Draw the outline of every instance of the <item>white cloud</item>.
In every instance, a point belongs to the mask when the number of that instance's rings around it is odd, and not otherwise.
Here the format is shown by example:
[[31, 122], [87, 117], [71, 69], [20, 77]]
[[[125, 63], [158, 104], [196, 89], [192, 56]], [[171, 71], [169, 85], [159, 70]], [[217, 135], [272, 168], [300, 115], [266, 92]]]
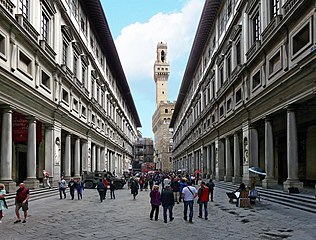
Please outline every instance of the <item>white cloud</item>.
[[121, 33], [115, 41], [117, 49], [125, 74], [128, 78], [129, 81], [137, 81], [144, 80], [148, 81], [148, 78], [153, 78], [153, 67], [156, 56], [156, 47], [158, 42], [162, 41], [168, 43], [168, 58], [171, 65], [171, 72], [172, 70], [172, 63], [181, 58], [188, 55], [192, 45], [192, 43], [200, 17], [204, 2], [204, 0], [188, 0], [184, 7], [179, 12], [167, 13], [158, 13], [150, 18], [148, 22], [142, 23], [137, 22], [122, 29]]

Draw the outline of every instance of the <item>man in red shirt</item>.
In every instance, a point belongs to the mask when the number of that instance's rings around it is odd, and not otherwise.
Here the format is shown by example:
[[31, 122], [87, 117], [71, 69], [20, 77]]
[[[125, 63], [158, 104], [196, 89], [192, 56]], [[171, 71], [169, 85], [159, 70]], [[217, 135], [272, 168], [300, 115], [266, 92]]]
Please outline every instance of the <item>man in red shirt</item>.
[[200, 188], [199, 188], [198, 192], [199, 214], [198, 218], [202, 218], [202, 208], [204, 205], [204, 215], [206, 221], [208, 218], [208, 208], [209, 194], [209, 190], [207, 186], [206, 187], [205, 182], [201, 182]]
[[16, 207], [16, 212], [17, 220], [13, 223], [17, 223], [21, 222], [19, 211], [21, 207], [24, 213], [24, 218], [23, 223], [26, 223], [26, 221], [28, 210], [28, 201], [30, 196], [29, 194], [29, 190], [25, 187], [23, 183], [20, 183], [19, 188], [16, 193], [15, 203]]
[[105, 192], [103, 200], [106, 198], [107, 191], [109, 183], [108, 182], [106, 178], [104, 178], [103, 181], [104, 184], [106, 188], [105, 187]]

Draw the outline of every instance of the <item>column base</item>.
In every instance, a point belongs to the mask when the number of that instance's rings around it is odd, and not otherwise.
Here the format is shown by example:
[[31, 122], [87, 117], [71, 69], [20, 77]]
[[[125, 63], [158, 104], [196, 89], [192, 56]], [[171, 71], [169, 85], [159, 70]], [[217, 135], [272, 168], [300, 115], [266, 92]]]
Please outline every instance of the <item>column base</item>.
[[224, 181], [227, 182], [231, 182], [232, 180], [232, 176], [224, 176]]
[[14, 193], [17, 189], [16, 183], [14, 181], [10, 180], [0, 180], [0, 184], [1, 183], [5, 185], [5, 189], [7, 194], [10, 193]]
[[242, 181], [242, 177], [232, 177], [232, 183], [236, 184], [240, 184]]
[[39, 181], [35, 178], [28, 178], [23, 182], [26, 187], [30, 189], [35, 189], [39, 188]]
[[303, 188], [303, 182], [301, 182], [297, 179], [288, 179], [284, 182], [283, 183], [283, 191], [288, 192], [288, 188], [293, 187], [298, 188], [300, 192]]
[[267, 189], [268, 188], [275, 188], [278, 184], [277, 180], [276, 180], [272, 178], [264, 178], [266, 179], [262, 180], [262, 187]]

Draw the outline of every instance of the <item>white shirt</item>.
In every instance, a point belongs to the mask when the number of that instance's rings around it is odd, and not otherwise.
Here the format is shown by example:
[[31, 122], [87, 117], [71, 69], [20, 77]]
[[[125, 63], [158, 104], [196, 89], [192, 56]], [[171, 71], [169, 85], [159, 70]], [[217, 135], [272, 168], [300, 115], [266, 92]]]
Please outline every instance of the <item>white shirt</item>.
[[[194, 197], [197, 193], [197, 191], [195, 187], [191, 186], [186, 186], [188, 187], [184, 187], [182, 191], [183, 196], [184, 194], [183, 200], [186, 201], [190, 201], [194, 200]], [[190, 190], [188, 189], [189, 187], [190, 189]], [[192, 190], [192, 194], [191, 192]]]

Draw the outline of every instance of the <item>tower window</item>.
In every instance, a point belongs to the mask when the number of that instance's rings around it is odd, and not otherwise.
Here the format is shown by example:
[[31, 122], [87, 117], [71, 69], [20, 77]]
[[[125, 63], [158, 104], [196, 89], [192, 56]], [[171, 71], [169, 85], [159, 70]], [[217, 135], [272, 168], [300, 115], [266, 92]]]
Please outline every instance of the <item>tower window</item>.
[[164, 91], [162, 91], [162, 94], [164, 94]]
[[165, 60], [165, 53], [162, 49], [161, 54], [161, 61], [164, 62]]

